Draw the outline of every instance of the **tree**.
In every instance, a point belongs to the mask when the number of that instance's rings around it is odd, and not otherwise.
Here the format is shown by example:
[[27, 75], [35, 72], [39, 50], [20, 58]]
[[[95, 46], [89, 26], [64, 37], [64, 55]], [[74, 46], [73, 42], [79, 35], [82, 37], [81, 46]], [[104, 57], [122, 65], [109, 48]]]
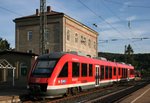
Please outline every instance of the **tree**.
[[125, 44], [125, 54], [126, 54], [130, 55], [134, 53], [134, 52], [130, 44], [129, 43], [127, 47]]
[[127, 47], [125, 44], [125, 62], [128, 63], [132, 64], [133, 65], [134, 64], [134, 60], [133, 55], [134, 52], [130, 44], [129, 43]]
[[10, 45], [6, 39], [4, 41], [1, 37], [0, 40], [0, 51], [7, 50], [11, 49], [10, 48]]

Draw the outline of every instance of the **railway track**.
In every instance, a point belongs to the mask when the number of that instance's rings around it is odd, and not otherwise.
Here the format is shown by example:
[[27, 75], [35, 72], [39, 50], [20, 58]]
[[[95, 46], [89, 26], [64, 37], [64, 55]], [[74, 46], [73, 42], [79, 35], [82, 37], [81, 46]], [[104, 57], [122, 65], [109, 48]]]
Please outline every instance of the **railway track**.
[[54, 99], [35, 100], [29, 100], [25, 102], [30, 102], [30, 103], [34, 102], [41, 103], [41, 102], [44, 103], [100, 103], [98, 102], [103, 103], [110, 103], [110, 102], [112, 103], [117, 101], [131, 93], [147, 85], [148, 83], [149, 85], [149, 81], [144, 81], [140, 82], [132, 83], [133, 82], [123, 84], [119, 84], [107, 87], [101, 88], [97, 88], [83, 92], [81, 92], [76, 95], [71, 96], [67, 97], [60, 98]]
[[87, 103], [119, 103], [121, 99], [125, 98], [126, 96], [138, 90], [139, 89], [144, 87], [150, 83], [150, 81], [143, 81], [145, 82], [141, 82], [127, 88], [120, 90], [117, 91], [106, 95], [104, 96], [99, 97], [91, 100], [88, 100]]

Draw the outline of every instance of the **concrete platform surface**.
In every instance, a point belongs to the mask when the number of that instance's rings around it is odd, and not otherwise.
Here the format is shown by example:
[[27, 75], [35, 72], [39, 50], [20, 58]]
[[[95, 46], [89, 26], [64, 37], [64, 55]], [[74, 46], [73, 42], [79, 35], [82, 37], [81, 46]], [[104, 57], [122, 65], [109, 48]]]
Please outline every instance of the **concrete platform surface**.
[[141, 89], [129, 95], [120, 102], [118, 103], [150, 103], [150, 84]]
[[24, 94], [27, 94], [28, 90], [27, 91], [26, 85], [22, 85], [16, 84], [18, 85], [13, 86], [9, 83], [0, 83], [0, 103], [17, 103], [21, 100], [20, 99], [19, 97]]

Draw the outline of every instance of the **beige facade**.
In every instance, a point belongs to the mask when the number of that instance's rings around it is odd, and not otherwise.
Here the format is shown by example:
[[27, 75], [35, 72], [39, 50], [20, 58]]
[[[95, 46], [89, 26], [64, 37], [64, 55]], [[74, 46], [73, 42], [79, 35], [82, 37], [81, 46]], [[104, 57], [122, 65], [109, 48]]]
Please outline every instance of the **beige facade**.
[[[97, 48], [98, 40], [97, 42], [98, 37], [98, 33], [85, 25], [72, 18], [68, 16], [63, 13], [56, 12], [49, 9], [48, 8], [47, 15], [47, 33], [45, 36], [45, 47], [46, 51], [51, 52], [59, 51], [63, 51], [67, 52], [74, 51], [82, 53], [86, 55], [88, 55], [93, 56], [91, 57], [97, 56]], [[17, 51], [26, 52], [30, 52], [34, 53], [39, 54], [40, 46], [40, 35], [39, 31], [40, 27], [40, 17], [38, 12], [36, 12], [36, 14], [30, 16], [18, 18], [17, 17], [14, 21], [16, 24], [16, 49]]]

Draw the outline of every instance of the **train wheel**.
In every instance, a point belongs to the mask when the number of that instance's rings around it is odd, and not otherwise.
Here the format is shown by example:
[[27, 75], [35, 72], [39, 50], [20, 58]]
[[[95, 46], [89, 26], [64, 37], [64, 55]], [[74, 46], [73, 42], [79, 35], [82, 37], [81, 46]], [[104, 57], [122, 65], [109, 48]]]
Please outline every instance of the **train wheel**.
[[72, 89], [71, 87], [71, 94], [74, 95], [75, 95], [79, 92], [77, 87], [73, 87]]
[[78, 89], [79, 92], [82, 92], [82, 88], [80, 86]]
[[72, 94], [72, 88], [68, 88], [66, 92], [65, 96], [71, 96]]
[[81, 89], [77, 87], [72, 87], [74, 88], [68, 88], [66, 92], [65, 96], [70, 96], [75, 95], [80, 92]]

